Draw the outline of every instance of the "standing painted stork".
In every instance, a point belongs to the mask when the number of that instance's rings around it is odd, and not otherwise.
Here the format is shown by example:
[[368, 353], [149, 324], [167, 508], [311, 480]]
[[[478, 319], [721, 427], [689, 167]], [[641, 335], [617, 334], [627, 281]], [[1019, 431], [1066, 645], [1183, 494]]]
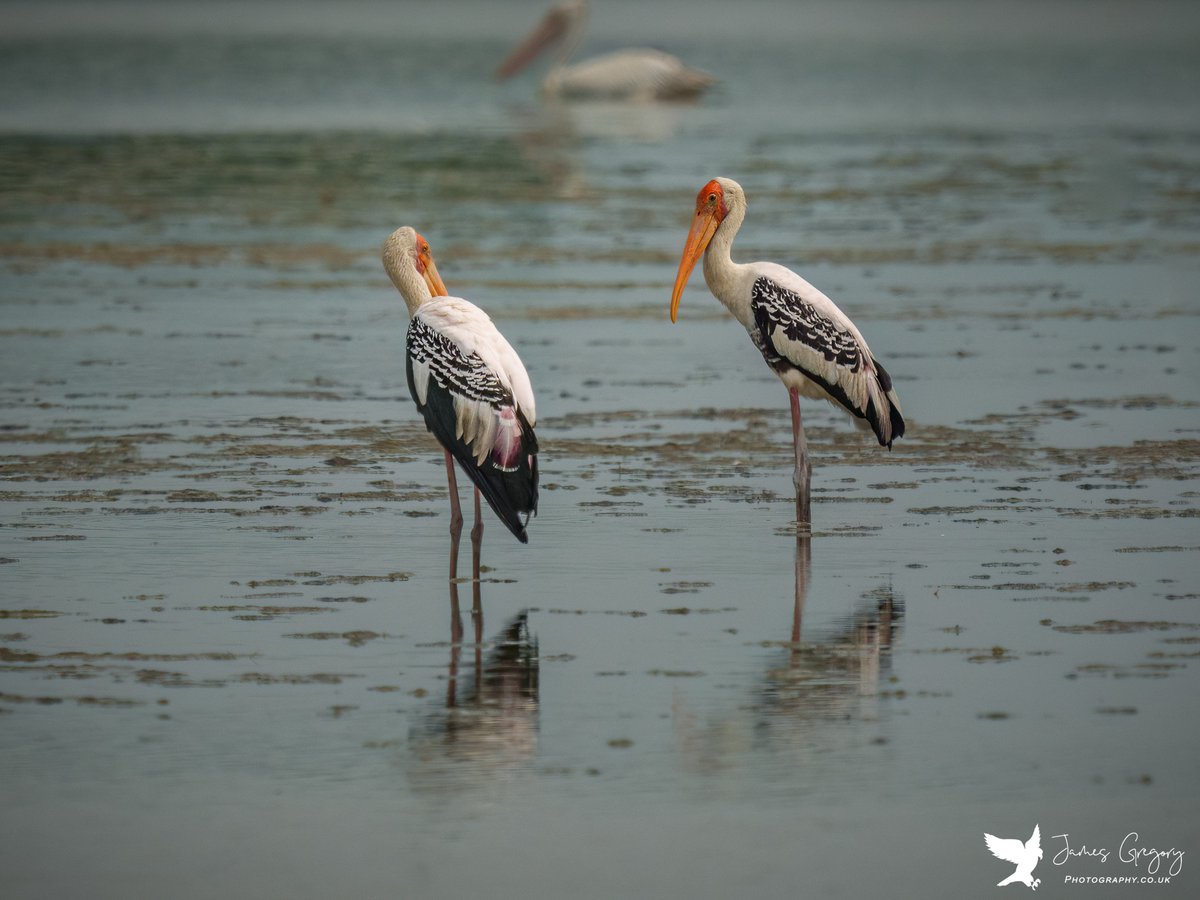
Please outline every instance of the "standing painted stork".
[[475, 523], [471, 533], [474, 552], [474, 578], [479, 577], [479, 552], [483, 530], [480, 495], [519, 541], [527, 543], [526, 525], [538, 506], [538, 481], [535, 401], [529, 377], [519, 356], [483, 310], [464, 299], [449, 296], [436, 268], [428, 242], [410, 226], [395, 230], [384, 244], [382, 256], [386, 271], [406, 302], [411, 320], [406, 342], [406, 367], [409, 390], [428, 427], [444, 450], [452, 511], [451, 532], [453, 539], [450, 569], [451, 578], [456, 577], [457, 546], [463, 520], [459, 504], [454, 465], [456, 459], [474, 484]]
[[691, 272], [703, 253], [705, 284], [742, 325], [789, 392], [795, 456], [794, 482], [797, 492], [797, 522], [810, 524], [810, 485], [811, 469], [799, 406], [799, 396], [822, 399], [838, 404], [872, 429], [881, 445], [890, 448], [894, 439], [904, 435], [905, 423], [889, 374], [875, 358], [857, 327], [826, 295], [791, 270], [771, 262], [735, 263], [731, 257], [731, 245], [745, 217], [747, 203], [742, 187], [731, 179], [719, 178], [709, 181], [697, 195], [694, 219], [685, 244], [671, 298], [670, 319], [675, 322], [680, 299]]
[[654, 49], [632, 48], [601, 55], [572, 66], [566, 65], [582, 38], [588, 11], [586, 0], [566, 0], [550, 9], [539, 24], [496, 70], [496, 79], [504, 80], [520, 72], [546, 48], [555, 43], [559, 45], [558, 53], [542, 83], [542, 92], [547, 97], [574, 100], [660, 101], [678, 101], [694, 99], [711, 85], [714, 79], [706, 73], [688, 67], [676, 57]]

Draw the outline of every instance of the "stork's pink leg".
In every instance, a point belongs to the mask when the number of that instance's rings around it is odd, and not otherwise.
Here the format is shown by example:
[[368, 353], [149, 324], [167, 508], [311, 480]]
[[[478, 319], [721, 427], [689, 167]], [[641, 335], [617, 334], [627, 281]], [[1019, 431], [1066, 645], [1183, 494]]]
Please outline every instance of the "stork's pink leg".
[[803, 530], [811, 524], [810, 493], [811, 463], [808, 456], [807, 444], [802, 423], [799, 402], [799, 396], [797, 390], [789, 390], [795, 458], [795, 469], [793, 479], [796, 490], [796, 514], [798, 527]]
[[449, 576], [452, 581], [457, 578], [457, 562], [459, 543], [463, 521], [458, 495], [453, 457], [448, 450], [444, 451], [447, 472], [451, 512], [450, 532], [452, 539]]

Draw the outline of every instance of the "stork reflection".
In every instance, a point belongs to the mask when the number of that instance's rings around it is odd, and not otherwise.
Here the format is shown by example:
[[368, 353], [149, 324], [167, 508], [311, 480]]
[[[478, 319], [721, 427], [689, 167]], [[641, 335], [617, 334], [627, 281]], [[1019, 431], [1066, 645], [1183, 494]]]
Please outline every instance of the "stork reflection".
[[701, 714], [689, 708], [681, 692], [673, 704], [673, 724], [682, 767], [701, 774], [721, 771], [737, 764], [742, 756], [776, 755], [790, 765], [841, 758], [835, 752], [879, 743], [879, 724], [887, 719], [883, 706], [892, 653], [903, 618], [903, 603], [887, 585], [866, 593], [850, 615], [807, 636], [805, 616], [812, 580], [812, 538], [806, 531], [796, 536], [790, 630], [782, 640], [770, 642], [771, 654], [750, 702], [739, 702], [735, 708]]
[[[409, 737], [410, 773], [416, 787], [434, 791], [454, 792], [491, 784], [504, 779], [534, 757], [537, 745], [539, 660], [537, 640], [531, 635], [526, 611], [513, 616], [491, 642], [485, 642], [480, 578], [471, 578], [471, 640], [467, 644], [458, 578], [449, 578], [450, 654], [443, 702], [415, 725]], [[457, 560], [458, 540], [451, 544], [451, 572]], [[472, 655], [464, 662], [464, 649]]]
[[897, 599], [889, 586], [878, 588], [861, 597], [866, 602], [843, 620], [833, 632], [815, 640], [805, 641], [803, 637], [804, 610], [808, 599], [812, 560], [810, 535], [797, 535], [795, 566], [795, 590], [790, 640], [784, 647], [784, 656], [780, 663], [768, 669], [764, 683], [764, 708], [776, 715], [790, 715], [810, 718], [828, 713], [842, 716], [856, 712], [864, 714], [863, 703], [871, 704], [877, 699], [903, 615], [903, 602]]

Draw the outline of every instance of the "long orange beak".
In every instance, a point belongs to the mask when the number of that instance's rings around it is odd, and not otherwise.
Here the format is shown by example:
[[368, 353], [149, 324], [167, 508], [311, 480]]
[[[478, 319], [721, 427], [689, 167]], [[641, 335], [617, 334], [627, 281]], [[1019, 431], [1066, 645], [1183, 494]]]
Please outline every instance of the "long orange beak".
[[721, 221], [721, 217], [717, 208], [711, 206], [707, 206], [698, 210], [695, 216], [684, 247], [671, 298], [670, 315], [672, 323], [676, 322], [678, 308], [683, 291], [696, 264], [704, 253]]
[[423, 268], [422, 274], [432, 296], [448, 296], [448, 292], [438, 272], [430, 251], [423, 251], [418, 256]]

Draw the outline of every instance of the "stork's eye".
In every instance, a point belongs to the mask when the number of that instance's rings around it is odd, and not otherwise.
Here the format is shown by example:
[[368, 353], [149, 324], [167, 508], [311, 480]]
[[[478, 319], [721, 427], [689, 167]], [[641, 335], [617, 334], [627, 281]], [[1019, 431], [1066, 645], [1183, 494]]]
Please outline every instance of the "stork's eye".
[[717, 197], [715, 193], [711, 193], [708, 195], [707, 202], [710, 204], [715, 204], [717, 200]]

